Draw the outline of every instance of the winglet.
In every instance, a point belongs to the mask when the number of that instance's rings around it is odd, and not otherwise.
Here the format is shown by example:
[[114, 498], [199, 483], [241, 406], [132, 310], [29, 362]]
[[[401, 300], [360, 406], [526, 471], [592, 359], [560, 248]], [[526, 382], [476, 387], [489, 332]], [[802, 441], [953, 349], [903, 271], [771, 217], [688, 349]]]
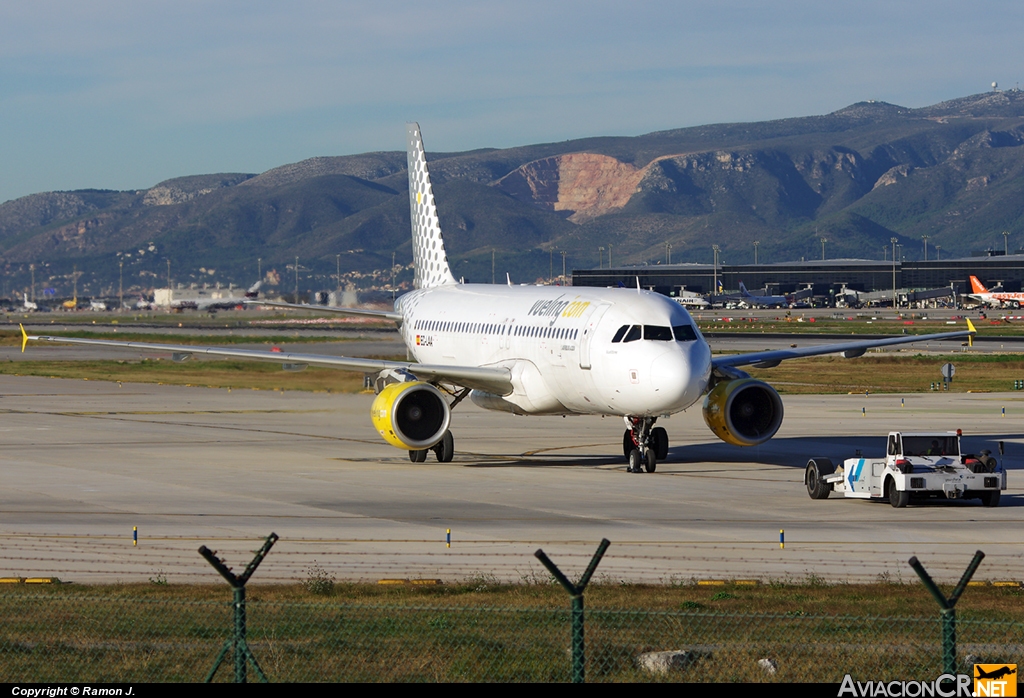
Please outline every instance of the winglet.
[[20, 322], [19, 327], [21, 331], [22, 335], [22, 346], [21, 350], [24, 354], [26, 347], [29, 338], [22, 324]]
[[973, 348], [973, 338], [977, 331], [970, 318], [966, 318], [967, 325], [969, 330], [971, 334], [968, 337], [968, 346]]

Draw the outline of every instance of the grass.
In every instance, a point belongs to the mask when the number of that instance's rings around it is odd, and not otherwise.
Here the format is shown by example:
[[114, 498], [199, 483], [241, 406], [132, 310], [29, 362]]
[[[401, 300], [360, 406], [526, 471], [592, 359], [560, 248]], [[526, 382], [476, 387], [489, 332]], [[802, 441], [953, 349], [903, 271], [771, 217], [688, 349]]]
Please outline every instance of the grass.
[[[1024, 380], [1024, 357], [1017, 355], [976, 354], [934, 355], [910, 355], [886, 353], [849, 360], [836, 357], [819, 357], [789, 361], [771, 369], [749, 369], [750, 374], [768, 382], [784, 394], [819, 394], [857, 392], [888, 393], [907, 393], [928, 392], [931, 383], [941, 382], [940, 367], [947, 362], [953, 362], [957, 370], [950, 391], [961, 392], [968, 390], [1011, 391], [1015, 380]], [[279, 364], [237, 360], [197, 360], [178, 363], [163, 359], [146, 359], [141, 361], [24, 361], [0, 363], [0, 374], [13, 375], [243, 389], [357, 392], [363, 388], [363, 374], [313, 366], [299, 373], [281, 371]], [[402, 356], [378, 357], [404, 361]]]
[[769, 382], [782, 394], [829, 394], [853, 392], [892, 393], [912, 393], [929, 392], [932, 383], [942, 383], [940, 369], [943, 364], [949, 362], [954, 364], [956, 371], [950, 392], [981, 391], [1009, 391], [1013, 389], [1013, 381], [1024, 379], [1024, 356], [1013, 354], [978, 354], [962, 353], [944, 356], [938, 355], [897, 355], [886, 353], [852, 359], [830, 356], [788, 361], [770, 369], [748, 369], [751, 375]]
[[[907, 580], [862, 584], [828, 583], [816, 578], [771, 581], [754, 585], [727, 583], [723, 586], [698, 585], [694, 580], [677, 580], [664, 584], [623, 584], [610, 580], [595, 580], [586, 591], [587, 609], [663, 611], [692, 610], [734, 613], [889, 616], [930, 616], [938, 611], [937, 603], [909, 570]], [[331, 577], [330, 569], [317, 567], [293, 584], [262, 585], [254, 582], [248, 589], [249, 602], [275, 604], [312, 603], [399, 607], [478, 608], [568, 608], [569, 598], [561, 586], [544, 578], [520, 584], [500, 583], [483, 577], [461, 583], [434, 585], [384, 585], [336, 581], [327, 593], [319, 584], [309, 589], [306, 581]], [[232, 594], [226, 584], [192, 585], [165, 583], [159, 572], [153, 577], [159, 581], [146, 584], [74, 585], [6, 585], [0, 589], [0, 598], [24, 597], [67, 600], [88, 599], [115, 602], [143, 601], [157, 603], [229, 603]], [[957, 607], [958, 618], [1024, 622], [1024, 587], [970, 586]]]
[[[852, 335], [875, 335], [928, 334], [950, 332], [967, 329], [964, 320], [958, 320], [955, 325], [946, 324], [946, 319], [936, 320], [922, 319], [920, 312], [897, 319], [888, 312], [885, 317], [849, 314], [839, 318], [821, 317], [802, 319], [798, 316], [757, 317], [753, 318], [745, 316], [743, 310], [696, 313], [695, 317], [702, 333], [715, 335], [730, 334], [794, 334], [847, 336]], [[993, 336], [1018, 337], [1024, 335], [1024, 321], [1001, 320], [993, 313], [985, 320], [971, 318], [980, 337]]]
[[[937, 605], [920, 584], [830, 585], [814, 582], [704, 588], [688, 584], [662, 586], [594, 584], [587, 590], [587, 673], [590, 681], [839, 681], [845, 672], [859, 673], [861, 679], [904, 678], [934, 679], [941, 671]], [[271, 681], [566, 681], [569, 676], [569, 599], [555, 584], [501, 585], [483, 579], [457, 585], [420, 588], [337, 583], [329, 593], [303, 585], [253, 586], [248, 590], [248, 642]], [[0, 593], [0, 611], [5, 619], [0, 660], [9, 681], [201, 681], [231, 633], [230, 590], [224, 585], [181, 586], [149, 585], [10, 587]], [[983, 651], [987, 660], [1013, 661], [1024, 620], [1020, 588], [971, 587], [958, 605], [960, 660], [969, 651]], [[655, 677], [638, 669], [636, 659], [642, 652], [689, 649], [692, 663], [684, 672]], [[756, 663], [765, 656], [778, 662], [778, 674], [767, 675]], [[230, 679], [230, 658], [217, 679]], [[835, 661], [821, 662], [823, 651]]]
[[201, 387], [269, 390], [299, 390], [304, 391], [354, 393], [363, 389], [364, 374], [360, 373], [312, 366], [301, 372], [284, 372], [278, 364], [235, 360], [211, 360], [176, 362], [160, 359], [146, 359], [138, 362], [118, 361], [32, 361], [0, 363], [0, 374], [20, 376], [39, 376], [55, 378], [195, 386]]

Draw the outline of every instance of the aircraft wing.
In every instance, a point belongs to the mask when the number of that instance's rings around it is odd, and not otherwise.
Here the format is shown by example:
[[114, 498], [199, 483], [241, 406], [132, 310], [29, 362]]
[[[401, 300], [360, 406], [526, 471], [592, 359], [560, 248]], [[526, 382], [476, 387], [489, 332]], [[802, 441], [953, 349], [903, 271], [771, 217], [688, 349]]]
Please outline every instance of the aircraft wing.
[[968, 329], [954, 332], [923, 335], [911, 335], [882, 339], [865, 340], [799, 348], [792, 348], [717, 357], [712, 360], [713, 369], [726, 369], [744, 366], [752, 366], [756, 368], [770, 368], [778, 365], [784, 360], [831, 354], [841, 354], [846, 358], [854, 358], [862, 355], [869, 349], [925, 341], [933, 341], [971, 337], [976, 331], [969, 319]]
[[269, 307], [308, 310], [319, 312], [330, 312], [355, 316], [379, 318], [399, 322], [403, 320], [402, 314], [398, 312], [367, 309], [335, 307], [305, 304], [293, 304], [289, 303], [246, 300], [245, 304]]
[[295, 366], [314, 365], [367, 373], [376, 373], [389, 369], [404, 370], [422, 380], [444, 382], [501, 395], [512, 393], [511, 373], [508, 369], [493, 367], [452, 366], [421, 364], [410, 362], [262, 350], [147, 343], [48, 336], [29, 336], [22, 327], [22, 352], [29, 340], [111, 347], [134, 350], [172, 353], [174, 360], [181, 361], [193, 355], [205, 355], [273, 362]]

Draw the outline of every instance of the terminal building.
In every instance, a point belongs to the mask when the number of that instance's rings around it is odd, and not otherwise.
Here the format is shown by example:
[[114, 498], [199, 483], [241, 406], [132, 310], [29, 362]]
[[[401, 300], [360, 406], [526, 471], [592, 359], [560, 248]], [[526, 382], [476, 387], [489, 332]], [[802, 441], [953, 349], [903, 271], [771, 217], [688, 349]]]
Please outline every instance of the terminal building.
[[846, 289], [862, 293], [891, 292], [894, 288], [916, 290], [950, 288], [959, 294], [971, 292], [969, 276], [975, 275], [989, 288], [1001, 285], [1004, 291], [1020, 291], [1024, 283], [1024, 253], [1005, 255], [1000, 252], [960, 259], [898, 262], [844, 259], [742, 265], [674, 264], [578, 270], [573, 270], [572, 281], [574, 286], [614, 287], [618, 286], [635, 287], [638, 279], [640, 287], [673, 296], [683, 290], [707, 295], [713, 293], [718, 280], [726, 291], [738, 289], [741, 281], [752, 292], [766, 288], [770, 294], [791, 294], [811, 287], [815, 296], [833, 296]]

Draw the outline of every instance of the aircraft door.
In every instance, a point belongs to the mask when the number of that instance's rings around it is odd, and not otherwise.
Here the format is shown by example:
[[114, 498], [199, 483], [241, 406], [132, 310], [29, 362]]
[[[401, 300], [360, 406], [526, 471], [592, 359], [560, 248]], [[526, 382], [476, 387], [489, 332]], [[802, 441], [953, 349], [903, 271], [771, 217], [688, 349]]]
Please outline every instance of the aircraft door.
[[610, 304], [601, 304], [594, 309], [588, 318], [584, 320], [583, 328], [581, 332], [579, 346], [579, 364], [581, 369], [589, 370], [591, 367], [591, 347], [594, 330], [601, 319], [610, 306]]

